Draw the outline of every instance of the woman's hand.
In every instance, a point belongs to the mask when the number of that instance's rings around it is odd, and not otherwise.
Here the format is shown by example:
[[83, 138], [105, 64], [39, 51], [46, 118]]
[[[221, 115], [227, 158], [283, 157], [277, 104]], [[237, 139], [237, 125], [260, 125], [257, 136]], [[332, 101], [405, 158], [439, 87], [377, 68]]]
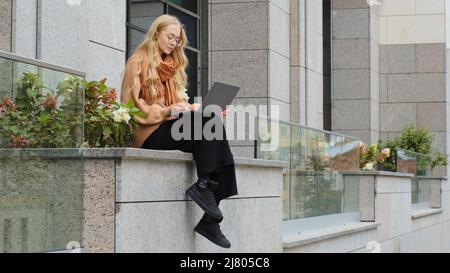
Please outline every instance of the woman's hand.
[[195, 111], [197, 111], [200, 107], [201, 105], [197, 103], [193, 103], [192, 105], [191, 103], [191, 109]]
[[190, 110], [189, 105], [185, 104], [187, 103], [180, 102], [170, 106], [170, 112], [168, 117], [167, 120], [171, 120], [176, 119], [178, 118], [178, 114], [182, 112], [188, 111]]

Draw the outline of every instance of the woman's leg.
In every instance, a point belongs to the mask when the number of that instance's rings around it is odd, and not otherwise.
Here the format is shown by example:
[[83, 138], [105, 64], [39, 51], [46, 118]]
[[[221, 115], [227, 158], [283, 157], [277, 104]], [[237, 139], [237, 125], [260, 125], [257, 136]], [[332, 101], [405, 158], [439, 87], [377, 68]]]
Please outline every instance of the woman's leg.
[[[234, 160], [226, 136], [225, 128], [220, 118], [215, 116], [209, 117], [201, 117], [202, 126], [195, 126], [193, 121], [197, 120], [194, 115], [201, 115], [201, 113], [195, 112], [189, 112], [190, 116], [190, 139], [175, 140], [172, 134], [172, 127], [179, 119], [164, 122], [145, 142], [142, 147], [146, 149], [169, 150], [180, 150], [184, 152], [192, 152], [196, 165], [198, 178], [205, 180], [212, 180], [218, 183], [217, 188], [214, 193], [217, 203], [226, 198], [237, 194], [237, 185], [235, 171]], [[222, 127], [223, 136], [222, 139], [215, 139], [209, 140], [204, 137], [202, 132], [195, 134], [195, 130], [199, 128], [203, 130], [204, 125], [210, 121]], [[196, 135], [200, 135], [202, 139], [195, 139]]]
[[[222, 138], [216, 139], [208, 140], [201, 135], [201, 139], [195, 139], [195, 130], [196, 126], [191, 123], [191, 138], [187, 139], [175, 140], [172, 134], [172, 128], [177, 120], [167, 121], [160, 126], [145, 142], [142, 147], [147, 149], [170, 150], [180, 150], [186, 152], [192, 152], [196, 163], [197, 171], [198, 181], [187, 190], [187, 194], [201, 207], [205, 210], [205, 213], [194, 229], [198, 233], [202, 235], [213, 243], [225, 248], [229, 248], [231, 244], [221, 231], [219, 224], [223, 218], [218, 205], [221, 200], [237, 193], [237, 189], [234, 162], [226, 137], [225, 128], [219, 118], [214, 117], [201, 117], [202, 124], [201, 129], [209, 121], [215, 122], [222, 127], [223, 134]], [[192, 112], [191, 120], [194, 120], [194, 113]]]

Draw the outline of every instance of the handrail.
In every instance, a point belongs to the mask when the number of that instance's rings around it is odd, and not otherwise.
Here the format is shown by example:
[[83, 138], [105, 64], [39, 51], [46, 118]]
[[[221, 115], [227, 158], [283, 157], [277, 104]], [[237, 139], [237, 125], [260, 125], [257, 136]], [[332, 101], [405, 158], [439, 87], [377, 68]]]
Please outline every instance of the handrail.
[[335, 135], [347, 138], [354, 140], [360, 141], [362, 140], [356, 137], [352, 136], [351, 136], [336, 132], [332, 131], [328, 131], [311, 127], [306, 126], [297, 124], [297, 123], [279, 120], [272, 119], [262, 116], [257, 116], [258, 119], [265, 119], [265, 120], [277, 122], [282, 124], [289, 125], [295, 127], [302, 128], [314, 131], [331, 135]]
[[16, 54], [0, 50], [0, 57], [11, 60], [29, 64], [32, 65], [58, 71], [75, 75], [82, 77], [86, 77], [86, 73], [75, 69], [65, 67], [51, 63], [45, 62], [43, 61], [30, 58]]

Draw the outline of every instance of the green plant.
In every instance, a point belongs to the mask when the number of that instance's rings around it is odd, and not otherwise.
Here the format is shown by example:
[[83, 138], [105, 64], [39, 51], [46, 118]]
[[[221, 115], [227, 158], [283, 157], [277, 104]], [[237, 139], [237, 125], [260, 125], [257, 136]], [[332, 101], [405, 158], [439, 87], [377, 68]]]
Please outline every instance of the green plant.
[[88, 82], [73, 76], [69, 76], [59, 83], [55, 91], [45, 87], [37, 74], [29, 72], [25, 72], [17, 83], [16, 96], [14, 100], [5, 96], [0, 103], [0, 138], [2, 147], [23, 148], [51, 148], [88, 147], [123, 147], [128, 146], [134, 129], [138, 126], [135, 116], [144, 114], [134, 106], [132, 99], [126, 104], [121, 104], [116, 101], [117, 95], [114, 89], [105, 86], [105, 80]]
[[85, 146], [92, 147], [124, 147], [129, 146], [133, 130], [138, 126], [135, 116], [142, 115], [142, 112], [134, 106], [133, 100], [129, 100], [126, 104], [121, 104], [116, 101], [117, 97], [115, 90], [105, 85], [106, 78], [98, 82], [94, 81], [86, 83], [85, 104]]
[[443, 154], [439, 152], [433, 151], [432, 146], [434, 138], [434, 134], [430, 133], [424, 128], [417, 128], [411, 124], [405, 127], [402, 131], [401, 135], [394, 138], [390, 140], [384, 142], [380, 141], [379, 144], [382, 147], [390, 148], [391, 153], [384, 164], [385, 167], [391, 170], [396, 171], [396, 162], [395, 162], [397, 154], [396, 153], [397, 148], [405, 150], [428, 155], [432, 156], [431, 169], [434, 169], [436, 166], [441, 165], [445, 166], [448, 164], [447, 155]]
[[15, 148], [26, 148], [24, 147], [37, 148], [76, 147], [81, 145], [81, 116], [79, 111], [70, 111], [77, 108], [70, 99], [62, 103], [60, 102], [65, 99], [63, 92], [58, 87], [56, 92], [45, 87], [37, 74], [29, 72], [25, 72], [17, 83], [16, 96], [14, 101], [8, 97], [4, 97], [0, 106], [0, 135], [4, 146], [9, 146]]

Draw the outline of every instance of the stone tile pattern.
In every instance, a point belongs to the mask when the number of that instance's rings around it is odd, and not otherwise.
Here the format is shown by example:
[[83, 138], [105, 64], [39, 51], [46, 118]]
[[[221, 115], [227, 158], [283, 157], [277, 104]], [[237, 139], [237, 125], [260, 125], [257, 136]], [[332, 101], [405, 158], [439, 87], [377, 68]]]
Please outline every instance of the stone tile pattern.
[[282, 222], [282, 167], [270, 167], [270, 165], [245, 165], [236, 160], [236, 171], [239, 195], [221, 201], [220, 207], [224, 215], [224, 220], [221, 224], [222, 230], [232, 242], [232, 247], [228, 249], [223, 249], [212, 244], [192, 230], [202, 216], [203, 212], [195, 203], [185, 196], [185, 191], [196, 179], [196, 173], [195, 166], [192, 161], [149, 159], [128, 158], [123, 160], [116, 168], [116, 226], [115, 230], [116, 252], [281, 252]]
[[[209, 57], [210, 83], [218, 81], [226, 82], [242, 87], [233, 104], [247, 105], [252, 104], [259, 105], [263, 104], [271, 106], [279, 106], [281, 120], [299, 122], [299, 116], [305, 117], [306, 113], [298, 113], [305, 110], [305, 104], [302, 108], [299, 88], [299, 84], [306, 82], [300, 79], [301, 70], [299, 58], [300, 51], [305, 50], [304, 46], [300, 46], [300, 27], [306, 19], [299, 14], [299, 7], [305, 1], [277, 1], [273, 0], [257, 1], [232, 1], [218, 0], [209, 2], [210, 27], [208, 35], [210, 39]], [[231, 144], [235, 149], [237, 154], [246, 156], [250, 154], [254, 144], [243, 141], [238, 141]], [[320, 24], [316, 23], [317, 30], [309, 33], [317, 33]], [[311, 1], [312, 5], [316, 6], [318, 1]], [[308, 115], [311, 117], [319, 115], [320, 113]], [[312, 96], [317, 94], [321, 92], [311, 92]], [[266, 115], [268, 111], [264, 111], [259, 114]], [[320, 20], [321, 16], [319, 16], [313, 20]], [[311, 103], [310, 105], [319, 105], [319, 103]], [[323, 61], [316, 58], [318, 63]], [[306, 68], [303, 64], [303, 73]], [[315, 81], [320, 83], [320, 78]], [[254, 16], [246, 16], [250, 13]]]
[[332, 110], [332, 130], [360, 138], [365, 142], [377, 143], [379, 135], [379, 70], [378, 53], [379, 49], [378, 32], [378, 9], [368, 6], [366, 1], [339, 1], [333, 1], [332, 12], [333, 19], [332, 34], [333, 40], [332, 57], [332, 92], [331, 96]]
[[[125, 64], [126, 18], [126, 0], [115, 1], [111, 3], [105, 0], [91, 1], [82, 1], [80, 5], [72, 5], [67, 1], [53, 1], [43, 0], [36, 6], [36, 1], [26, 0], [22, 1], [16, 1], [13, 12], [13, 38], [12, 45], [14, 53], [86, 72], [88, 80], [100, 80], [107, 77], [107, 84], [120, 92], [121, 82]], [[99, 9], [103, 12], [98, 13]]]
[[[447, 135], [446, 110], [449, 105], [445, 99], [445, 45], [440, 42], [422, 41], [386, 44], [383, 38], [386, 26], [382, 27], [383, 16], [425, 14], [430, 14], [422, 3], [416, 6], [407, 4], [414, 1], [389, 1], [383, 1], [383, 5], [377, 8], [364, 7], [364, 1], [337, 1], [333, 3], [334, 15], [333, 35], [334, 39], [333, 82], [333, 130], [358, 137], [367, 142], [376, 143], [378, 139], [385, 140], [398, 135], [407, 124], [423, 127], [435, 134], [433, 148], [446, 153], [446, 139]], [[438, 15], [442, 1], [438, 0], [435, 7], [439, 10], [433, 11]], [[442, 167], [436, 174], [442, 174]]]
[[[446, 141], [448, 134], [448, 103], [446, 93], [445, 74], [447, 69], [445, 65], [446, 56], [445, 47], [445, 0], [432, 0], [428, 1], [420, 0], [413, 1], [405, 0], [384, 0], [378, 11], [379, 16], [380, 64], [380, 139], [393, 138], [406, 124], [411, 123], [419, 127], [424, 127], [435, 134], [434, 148], [442, 152], [447, 152], [448, 148]], [[439, 175], [445, 173], [445, 168], [437, 168], [435, 173]]]
[[446, 152], [446, 139], [448, 132], [448, 127], [446, 123], [446, 109], [449, 105], [446, 101], [445, 66], [445, 44], [440, 43], [436, 44], [380, 45], [380, 138], [383, 140], [391, 138], [400, 133], [407, 124], [412, 124], [418, 127], [424, 127], [435, 135], [433, 148], [442, 152]]
[[0, 38], [1, 36], [0, 43], [0, 50], [7, 51], [11, 51], [11, 26], [12, 22], [11, 13], [11, 1], [13, 0], [4, 0], [0, 2]]
[[432, 0], [428, 1], [424, 0], [383, 0], [382, 4], [379, 8], [380, 22], [379, 26], [380, 30], [379, 34], [380, 38], [380, 43], [384, 45], [405, 44], [416, 44], [439, 43], [445, 42], [445, 0]]
[[85, 181], [84, 192], [84, 220], [83, 245], [89, 252], [102, 253], [110, 253], [114, 252], [115, 208], [115, 159], [89, 159], [85, 161], [85, 170], [84, 177]]

